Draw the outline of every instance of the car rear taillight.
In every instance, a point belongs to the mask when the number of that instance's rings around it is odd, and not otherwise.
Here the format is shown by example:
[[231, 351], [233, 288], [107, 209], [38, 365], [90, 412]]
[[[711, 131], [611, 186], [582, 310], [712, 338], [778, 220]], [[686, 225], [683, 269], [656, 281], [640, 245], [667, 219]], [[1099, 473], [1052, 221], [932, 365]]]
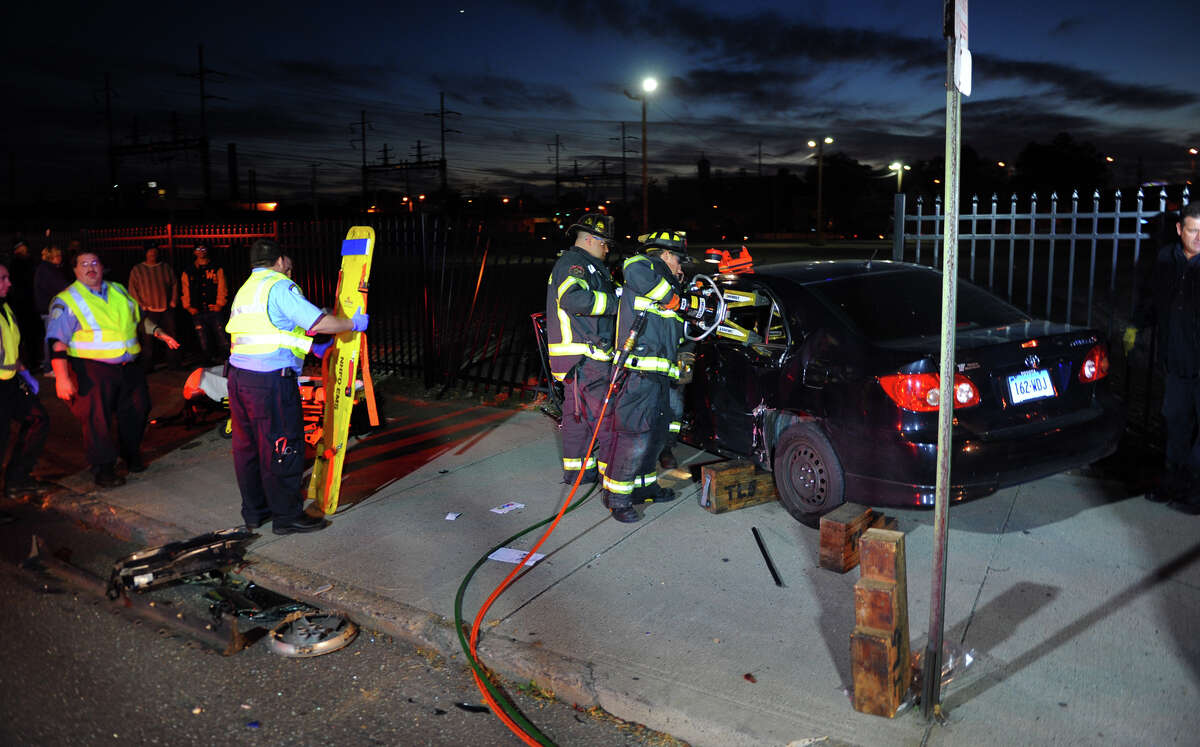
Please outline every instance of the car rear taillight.
[[[891, 399], [902, 408], [919, 412], [937, 411], [940, 397], [940, 378], [938, 374], [926, 373], [916, 374], [895, 374], [878, 377], [878, 382]], [[980, 403], [980, 393], [972, 381], [963, 374], [956, 374], [954, 381], [954, 409], [970, 407]]]
[[1101, 343], [1094, 346], [1088, 353], [1080, 369], [1078, 377], [1081, 382], [1088, 383], [1097, 381], [1107, 376], [1110, 366], [1107, 345]]

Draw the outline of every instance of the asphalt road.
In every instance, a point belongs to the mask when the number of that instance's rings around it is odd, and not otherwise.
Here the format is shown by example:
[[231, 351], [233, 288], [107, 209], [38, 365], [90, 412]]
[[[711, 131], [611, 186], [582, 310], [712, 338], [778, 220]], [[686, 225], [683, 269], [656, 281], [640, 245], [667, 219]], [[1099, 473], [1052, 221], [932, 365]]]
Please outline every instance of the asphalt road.
[[[0, 525], [0, 602], [11, 633], [0, 674], [0, 744], [94, 745], [103, 742], [133, 744], [269, 744], [508, 745], [521, 744], [494, 715], [457, 705], [480, 706], [481, 698], [465, 668], [365, 629], [347, 648], [314, 658], [290, 659], [273, 654], [262, 641], [228, 658], [182, 634], [139, 619], [49, 576], [17, 565], [29, 555], [33, 534], [43, 538], [49, 553], [97, 576], [106, 576], [114, 560], [138, 548], [31, 506], [0, 501], [7, 522]], [[590, 713], [509, 687], [521, 711], [559, 745], [678, 745], [672, 738], [599, 713]], [[188, 585], [152, 592], [161, 607], [197, 613], [206, 608], [202, 586]]]

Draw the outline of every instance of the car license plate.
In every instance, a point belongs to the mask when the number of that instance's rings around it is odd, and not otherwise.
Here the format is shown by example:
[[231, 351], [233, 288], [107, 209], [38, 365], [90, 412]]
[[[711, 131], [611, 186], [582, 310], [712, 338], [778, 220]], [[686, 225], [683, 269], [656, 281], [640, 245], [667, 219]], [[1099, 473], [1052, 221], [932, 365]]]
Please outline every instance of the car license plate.
[[1010, 392], [1010, 400], [1014, 405], [1034, 400], [1053, 397], [1056, 395], [1048, 371], [1043, 369], [1025, 371], [1008, 377], [1008, 384]]

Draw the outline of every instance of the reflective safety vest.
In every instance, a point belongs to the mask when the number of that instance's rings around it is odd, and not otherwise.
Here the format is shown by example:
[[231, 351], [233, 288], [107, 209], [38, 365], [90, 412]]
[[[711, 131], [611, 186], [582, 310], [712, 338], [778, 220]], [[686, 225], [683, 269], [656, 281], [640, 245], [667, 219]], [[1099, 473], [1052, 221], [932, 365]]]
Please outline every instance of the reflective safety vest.
[[0, 380], [7, 380], [13, 378], [16, 374], [18, 366], [17, 360], [20, 337], [20, 333], [12, 312], [7, 303], [3, 303], [3, 313], [0, 317], [0, 345], [2, 345], [2, 358], [0, 358]]
[[141, 350], [136, 331], [137, 325], [141, 318], [140, 308], [124, 287], [116, 282], [107, 282], [107, 298], [103, 297], [87, 288], [82, 282], [77, 280], [54, 298], [63, 302], [75, 317], [79, 325], [67, 344], [67, 354], [72, 357], [94, 360], [107, 360], [120, 358], [125, 355], [136, 356]]
[[241, 355], [264, 356], [285, 348], [302, 360], [311, 348], [313, 339], [300, 326], [288, 331], [279, 329], [270, 319], [267, 306], [270, 291], [278, 282], [290, 280], [286, 275], [272, 270], [253, 272], [235, 296], [226, 330], [231, 336], [231, 353]]

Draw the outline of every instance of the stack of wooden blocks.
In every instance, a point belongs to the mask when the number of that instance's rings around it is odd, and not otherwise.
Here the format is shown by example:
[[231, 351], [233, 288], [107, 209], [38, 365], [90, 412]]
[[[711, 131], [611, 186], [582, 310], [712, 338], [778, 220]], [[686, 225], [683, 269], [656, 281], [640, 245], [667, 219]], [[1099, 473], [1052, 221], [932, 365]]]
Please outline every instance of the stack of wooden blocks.
[[911, 678], [911, 666], [909, 656], [909, 629], [907, 615], [906, 570], [903, 532], [869, 528], [863, 533], [859, 542], [861, 577], [855, 584], [855, 628], [850, 637], [855, 710], [888, 717], [894, 717], [907, 693]]
[[895, 519], [876, 512], [869, 508], [858, 504], [847, 502], [821, 517], [820, 522], [820, 536], [819, 565], [823, 568], [845, 574], [859, 563], [859, 539], [867, 529], [874, 528], [893, 530], [899, 525]]

